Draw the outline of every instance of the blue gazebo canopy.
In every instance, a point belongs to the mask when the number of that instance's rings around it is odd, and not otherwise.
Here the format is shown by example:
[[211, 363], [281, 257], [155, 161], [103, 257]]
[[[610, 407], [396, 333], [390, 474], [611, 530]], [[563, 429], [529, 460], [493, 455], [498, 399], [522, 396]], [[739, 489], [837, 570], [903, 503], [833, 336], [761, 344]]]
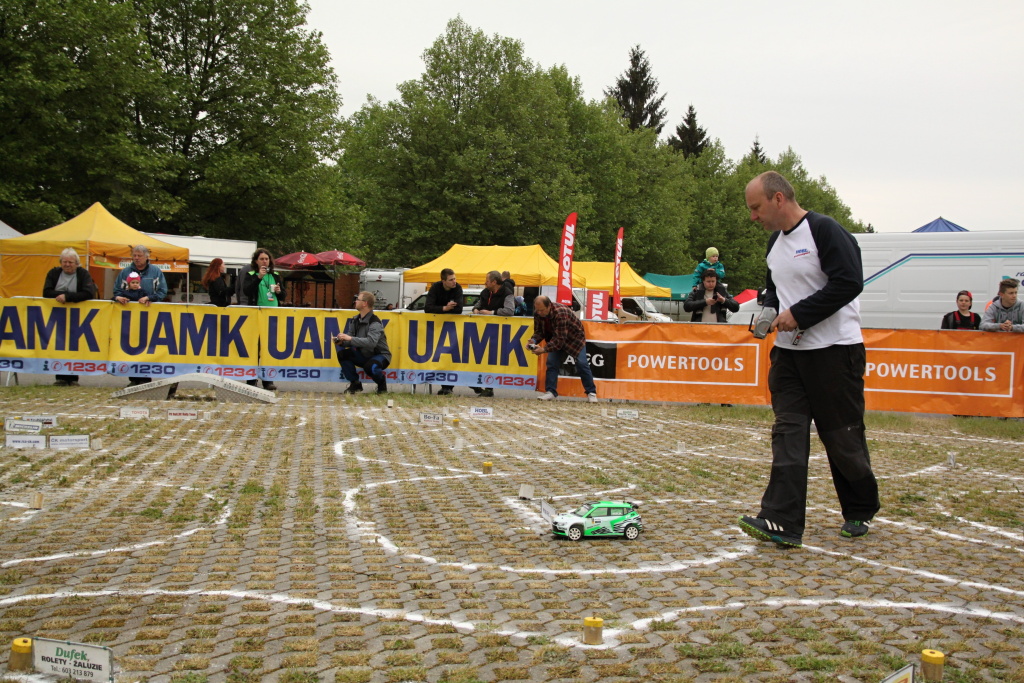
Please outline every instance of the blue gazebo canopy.
[[939, 218], [913, 231], [914, 233], [923, 232], [966, 232], [968, 230], [939, 216]]

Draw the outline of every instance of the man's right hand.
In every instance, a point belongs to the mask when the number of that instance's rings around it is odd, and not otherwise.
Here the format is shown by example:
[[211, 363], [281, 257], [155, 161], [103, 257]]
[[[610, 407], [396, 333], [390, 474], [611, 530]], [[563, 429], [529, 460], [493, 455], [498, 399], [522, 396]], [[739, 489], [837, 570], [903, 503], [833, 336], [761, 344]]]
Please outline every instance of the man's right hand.
[[443, 307], [443, 310], [446, 311], [452, 310], [455, 307], [456, 303], [454, 300], [450, 300], [452, 301], [448, 301]]

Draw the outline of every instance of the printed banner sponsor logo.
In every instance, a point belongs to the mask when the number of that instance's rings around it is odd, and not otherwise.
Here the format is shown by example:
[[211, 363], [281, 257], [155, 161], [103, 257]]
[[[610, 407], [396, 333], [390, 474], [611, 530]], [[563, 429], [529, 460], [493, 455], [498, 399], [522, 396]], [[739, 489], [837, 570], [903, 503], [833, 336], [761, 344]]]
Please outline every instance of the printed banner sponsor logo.
[[577, 213], [570, 213], [564, 224], [558, 265], [558, 280], [556, 294], [557, 302], [567, 305], [571, 305], [573, 300], [572, 289], [572, 269], [574, 253]]
[[991, 352], [906, 348], [871, 347], [865, 373], [865, 390], [871, 392], [988, 397], [1013, 397], [1015, 365], [1014, 354], [1007, 352]]

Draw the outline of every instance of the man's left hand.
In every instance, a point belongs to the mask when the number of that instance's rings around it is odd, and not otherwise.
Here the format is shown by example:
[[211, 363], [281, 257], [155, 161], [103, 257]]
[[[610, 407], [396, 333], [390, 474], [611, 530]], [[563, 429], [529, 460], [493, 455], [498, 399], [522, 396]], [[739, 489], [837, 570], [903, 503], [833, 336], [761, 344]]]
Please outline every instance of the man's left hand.
[[55, 298], [55, 300], [59, 303], [64, 304], [65, 302], [65, 295], [63, 294], [58, 294]]
[[775, 319], [772, 324], [772, 330], [778, 329], [778, 330], [786, 332], [796, 330], [799, 326], [790, 309], [784, 309]]

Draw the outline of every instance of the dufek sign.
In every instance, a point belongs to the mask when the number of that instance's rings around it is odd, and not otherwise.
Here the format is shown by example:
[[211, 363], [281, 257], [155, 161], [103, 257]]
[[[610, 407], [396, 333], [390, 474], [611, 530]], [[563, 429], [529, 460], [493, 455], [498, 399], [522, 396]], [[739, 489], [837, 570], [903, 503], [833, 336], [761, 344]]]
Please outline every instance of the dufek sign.
[[112, 650], [106, 647], [41, 638], [33, 638], [33, 664], [36, 671], [50, 675], [92, 681], [114, 681]]

